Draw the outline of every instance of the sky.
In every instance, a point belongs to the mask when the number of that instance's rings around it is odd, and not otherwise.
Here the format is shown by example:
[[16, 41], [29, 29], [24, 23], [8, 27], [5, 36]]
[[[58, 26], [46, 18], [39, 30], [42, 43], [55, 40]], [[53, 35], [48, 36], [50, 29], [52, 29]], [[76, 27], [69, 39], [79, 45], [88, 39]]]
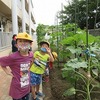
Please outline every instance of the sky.
[[67, 0], [33, 0], [34, 12], [36, 22], [37, 26], [39, 24], [50, 25], [54, 25], [57, 12], [61, 10], [62, 7], [61, 6], [62, 2], [65, 6], [67, 2]]

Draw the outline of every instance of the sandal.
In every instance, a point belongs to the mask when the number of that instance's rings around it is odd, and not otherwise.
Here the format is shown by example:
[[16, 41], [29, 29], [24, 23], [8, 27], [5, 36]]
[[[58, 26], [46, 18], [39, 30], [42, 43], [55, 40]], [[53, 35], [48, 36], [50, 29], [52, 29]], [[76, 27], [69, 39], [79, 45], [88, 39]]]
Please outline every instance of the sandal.
[[39, 92], [38, 92], [35, 94], [39, 97], [45, 97], [45, 95], [43, 93]]

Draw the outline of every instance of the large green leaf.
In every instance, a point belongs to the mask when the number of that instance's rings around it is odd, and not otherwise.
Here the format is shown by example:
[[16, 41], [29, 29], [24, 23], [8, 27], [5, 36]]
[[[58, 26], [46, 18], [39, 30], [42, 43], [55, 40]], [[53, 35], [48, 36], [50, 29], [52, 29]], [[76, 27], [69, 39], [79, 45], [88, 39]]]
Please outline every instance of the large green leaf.
[[[81, 40], [81, 42], [82, 40], [85, 45], [86, 43], [86, 37], [87, 39], [86, 34], [84, 31], [80, 31], [80, 33], [74, 35], [74, 38], [77, 42]], [[88, 43], [93, 43], [94, 42], [96, 38], [93, 36], [89, 34], [88, 35]], [[83, 32], [83, 33], [82, 34], [82, 32]]]
[[[75, 45], [75, 41], [78, 45], [80, 42], [80, 41], [84, 44], [86, 44], [87, 40], [86, 42], [86, 32], [82, 31], [78, 31], [80, 32], [77, 32], [77, 34], [75, 34], [72, 36], [66, 38], [61, 41], [62, 44], [66, 44]], [[89, 34], [88, 35], [88, 42], [89, 44], [94, 42], [96, 39], [95, 37]]]
[[65, 91], [63, 95], [66, 96], [70, 96], [76, 94], [75, 88], [73, 87]]
[[66, 65], [71, 67], [74, 68], [87, 68], [88, 66], [87, 67], [87, 62], [83, 61], [81, 62], [77, 60], [79, 59], [76, 58], [74, 59], [72, 59], [66, 63]]
[[72, 46], [68, 46], [67, 49], [70, 50], [71, 53], [73, 54], [78, 53], [82, 53], [82, 48], [78, 47], [79, 48], [76, 48]]
[[66, 44], [70, 44], [70, 45], [74, 43], [74, 38], [73, 37], [69, 37], [64, 39], [61, 41], [61, 44], [64, 44], [62, 45]]
[[98, 69], [92, 69], [92, 73], [97, 76], [98, 76]]

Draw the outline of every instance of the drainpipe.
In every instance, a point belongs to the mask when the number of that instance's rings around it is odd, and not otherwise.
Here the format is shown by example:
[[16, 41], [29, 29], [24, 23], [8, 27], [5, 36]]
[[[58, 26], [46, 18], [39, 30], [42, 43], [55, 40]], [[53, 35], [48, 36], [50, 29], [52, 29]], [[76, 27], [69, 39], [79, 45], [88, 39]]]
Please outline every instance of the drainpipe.
[[12, 32], [13, 34], [17, 34], [18, 32], [18, 24], [17, 11], [17, 0], [12, 0]]
[[26, 17], [25, 14], [25, 0], [22, 0], [22, 32], [26, 32], [26, 28], [25, 17]]

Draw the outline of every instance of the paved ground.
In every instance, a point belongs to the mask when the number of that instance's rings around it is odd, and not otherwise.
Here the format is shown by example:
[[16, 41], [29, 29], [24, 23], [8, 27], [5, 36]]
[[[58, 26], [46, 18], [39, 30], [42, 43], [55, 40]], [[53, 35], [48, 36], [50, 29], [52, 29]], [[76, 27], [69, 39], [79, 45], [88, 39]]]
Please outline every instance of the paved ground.
[[0, 100], [12, 100], [10, 96], [8, 95], [9, 91], [8, 93], [10, 85], [11, 77], [5, 74], [5, 73], [1, 68], [0, 66]]
[[[2, 69], [0, 66], [0, 100], [12, 100], [12, 99], [9, 95], [9, 90], [11, 79], [12, 77], [7, 75]], [[0, 55], [1, 56], [9, 55], [8, 54], [8, 50], [4, 51], [2, 52], [1, 50]], [[35, 40], [33, 44], [34, 48], [33, 46], [33, 50], [34, 52], [37, 48], [37, 45]], [[41, 86], [41, 92], [42, 90], [42, 84]], [[39, 99], [42, 100], [42, 99], [43, 98]], [[30, 98], [30, 100], [31, 100], [31, 99]]]

